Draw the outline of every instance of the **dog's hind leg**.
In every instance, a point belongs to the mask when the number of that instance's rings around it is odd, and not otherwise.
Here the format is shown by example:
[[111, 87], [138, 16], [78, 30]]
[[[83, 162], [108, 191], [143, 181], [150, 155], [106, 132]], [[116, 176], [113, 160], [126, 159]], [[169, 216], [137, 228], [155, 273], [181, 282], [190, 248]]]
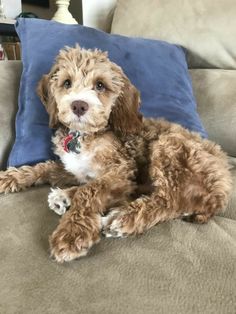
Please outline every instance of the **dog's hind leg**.
[[[106, 236], [120, 237], [132, 234], [138, 234], [143, 232], [158, 223], [172, 219], [179, 218], [198, 223], [205, 223], [212, 217], [224, 209], [228, 201], [231, 188], [231, 179], [226, 160], [223, 154], [217, 155], [218, 151], [214, 152], [214, 146], [209, 144], [214, 154], [204, 150], [195, 150], [194, 146], [188, 147], [184, 143], [174, 139], [172, 144], [168, 138], [168, 146], [154, 149], [150, 173], [154, 189], [153, 193], [149, 196], [142, 196], [132, 202], [127, 206], [119, 207], [112, 210], [103, 220], [103, 229]], [[169, 147], [171, 148], [170, 152], [164, 151]]]
[[187, 215], [182, 217], [182, 220], [187, 222], [194, 223], [203, 224], [208, 222], [210, 218], [215, 214], [211, 213], [207, 213], [203, 214], [204, 213], [200, 214], [193, 214]]
[[150, 228], [158, 223], [172, 219], [178, 218], [180, 214], [177, 212], [170, 209], [167, 200], [157, 195], [153, 195], [151, 196], [142, 196], [129, 204], [128, 206], [118, 207], [111, 210], [108, 215], [104, 217], [102, 221], [103, 227], [103, 232], [105, 236], [110, 237], [125, 237], [129, 235], [136, 234], [140, 234], [144, 232]]
[[5, 171], [0, 171], [0, 193], [18, 192], [27, 188], [34, 185], [41, 185], [47, 183], [53, 186], [57, 185], [58, 186], [70, 184], [74, 184], [78, 183], [74, 176], [66, 171], [61, 163], [52, 161], [48, 161], [43, 163], [39, 163], [34, 166], [23, 166], [18, 168], [12, 167], [9, 168]]

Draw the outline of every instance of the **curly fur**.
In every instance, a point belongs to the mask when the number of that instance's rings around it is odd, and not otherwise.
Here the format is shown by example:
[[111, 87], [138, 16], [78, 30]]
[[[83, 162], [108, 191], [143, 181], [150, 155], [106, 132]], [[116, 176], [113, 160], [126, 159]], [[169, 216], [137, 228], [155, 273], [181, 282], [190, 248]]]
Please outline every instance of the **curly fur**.
[[[231, 179], [226, 156], [218, 145], [208, 140], [200, 138], [198, 134], [189, 131], [178, 125], [163, 120], [143, 119], [139, 111], [140, 100], [139, 93], [124, 74], [122, 69], [108, 59], [107, 54], [97, 50], [87, 50], [76, 47], [62, 50], [50, 72], [41, 79], [38, 88], [38, 93], [49, 114], [51, 127], [57, 127], [58, 129], [53, 140], [55, 151], [63, 163], [49, 162], [38, 164], [33, 167], [11, 168], [0, 174], [0, 192], [12, 192], [21, 190], [34, 184], [40, 184], [48, 182], [52, 185], [72, 185], [64, 189], [51, 192], [50, 206], [58, 207], [58, 212], [65, 213], [67, 204], [71, 204], [69, 209], [62, 217], [58, 226], [50, 238], [51, 255], [59, 262], [69, 261], [84, 255], [92, 245], [100, 240], [101, 231], [107, 236], [119, 237], [142, 233], [156, 224], [170, 219], [181, 218], [191, 222], [204, 223], [225, 208], [228, 201], [231, 188]], [[82, 133], [81, 140], [81, 150], [79, 154], [64, 151], [62, 143], [69, 129], [78, 130]], [[71, 110], [71, 102], [80, 100], [88, 104], [88, 110], [83, 116], [78, 116]], [[101, 91], [96, 86], [98, 81], [104, 83]], [[70, 80], [70, 86], [65, 86], [65, 80]], [[56, 199], [62, 199], [60, 209]], [[63, 194], [66, 198], [63, 204]]]

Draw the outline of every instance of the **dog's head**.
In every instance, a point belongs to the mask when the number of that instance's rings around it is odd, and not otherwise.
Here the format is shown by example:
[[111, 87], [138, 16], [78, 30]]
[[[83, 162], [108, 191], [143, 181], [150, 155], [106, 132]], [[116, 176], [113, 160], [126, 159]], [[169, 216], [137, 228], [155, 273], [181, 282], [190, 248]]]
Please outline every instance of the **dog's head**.
[[56, 127], [60, 124], [64, 125], [70, 129], [88, 132], [96, 132], [109, 126], [116, 132], [123, 134], [137, 133], [140, 130], [142, 118], [141, 114], [138, 112], [140, 101], [139, 93], [122, 71], [122, 69], [108, 59], [107, 54], [99, 50], [85, 50], [77, 46], [74, 48], [66, 48], [60, 51], [56, 61], [49, 74], [43, 76], [38, 86], [38, 93], [49, 114], [50, 120], [50, 127]]

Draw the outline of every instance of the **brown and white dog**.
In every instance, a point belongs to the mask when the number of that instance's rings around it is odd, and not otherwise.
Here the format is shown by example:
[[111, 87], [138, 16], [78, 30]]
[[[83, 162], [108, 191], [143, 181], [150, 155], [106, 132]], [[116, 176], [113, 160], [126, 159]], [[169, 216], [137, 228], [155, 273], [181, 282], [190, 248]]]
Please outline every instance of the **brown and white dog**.
[[30, 167], [12, 168], [0, 173], [0, 192], [14, 192], [36, 184], [49, 183], [54, 186], [72, 185], [64, 189], [54, 188], [48, 196], [49, 207], [57, 213], [63, 215], [58, 226], [50, 238], [51, 255], [59, 262], [69, 261], [86, 254], [91, 246], [100, 240], [101, 230], [106, 236], [119, 237], [142, 233], [158, 223], [179, 217], [195, 223], [205, 223], [215, 214], [219, 213], [227, 204], [231, 187], [231, 180], [226, 157], [218, 145], [184, 129], [180, 126], [163, 120], [143, 119], [139, 111], [140, 100], [139, 93], [124, 74], [121, 68], [109, 60], [106, 53], [96, 50], [87, 50], [77, 47], [61, 50], [49, 74], [44, 75], [38, 86], [38, 93], [49, 114], [51, 127], [57, 128], [53, 141], [56, 154], [60, 157], [61, 163], [49, 161]]

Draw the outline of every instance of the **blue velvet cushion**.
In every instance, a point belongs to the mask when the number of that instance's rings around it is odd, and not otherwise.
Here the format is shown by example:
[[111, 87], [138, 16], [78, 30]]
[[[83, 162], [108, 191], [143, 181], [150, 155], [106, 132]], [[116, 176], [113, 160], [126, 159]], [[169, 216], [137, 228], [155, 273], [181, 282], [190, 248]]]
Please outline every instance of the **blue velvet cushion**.
[[145, 117], [163, 117], [172, 122], [176, 122], [189, 129], [198, 132], [205, 138], [206, 134], [196, 111], [196, 105], [186, 63], [184, 50], [179, 46], [173, 45], [162, 41], [139, 38], [130, 38], [122, 36], [109, 34], [79, 25], [67, 25], [51, 21], [36, 19], [19, 19], [16, 24], [16, 30], [21, 40], [22, 48], [23, 74], [22, 72], [19, 96], [19, 108], [16, 119], [16, 139], [9, 158], [9, 166], [19, 166], [25, 164], [34, 164], [38, 162], [54, 158], [51, 148], [51, 131], [48, 127], [48, 116], [36, 93], [36, 86], [42, 75], [48, 73], [59, 50], [66, 45], [73, 46], [78, 42], [81, 47], [90, 48], [99, 48], [104, 51], [108, 51], [110, 59], [121, 66], [131, 81], [141, 92], [142, 105], [141, 110]]

